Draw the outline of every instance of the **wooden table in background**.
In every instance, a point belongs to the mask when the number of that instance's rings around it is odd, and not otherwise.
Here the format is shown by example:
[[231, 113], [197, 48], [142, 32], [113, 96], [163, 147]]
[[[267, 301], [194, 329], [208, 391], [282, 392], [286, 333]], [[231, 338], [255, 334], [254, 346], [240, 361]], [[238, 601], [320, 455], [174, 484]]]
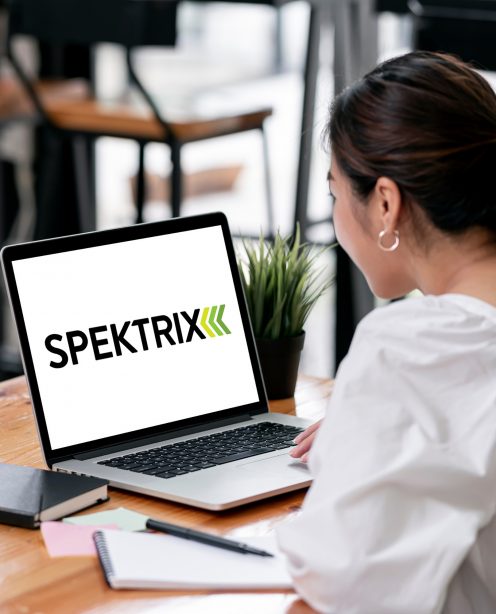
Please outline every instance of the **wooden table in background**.
[[[142, 591], [114, 591], [107, 586], [95, 557], [49, 558], [39, 531], [0, 525], [0, 614], [67, 614], [84, 612], [94, 614], [114, 612], [148, 614], [170, 613], [177, 614], [244, 614], [255, 612], [262, 614], [309, 614], [312, 610], [291, 591], [216, 592]], [[304, 496], [304, 491], [286, 494], [225, 512], [210, 512], [153, 498], [110, 489], [110, 501], [91, 510], [100, 511], [124, 506], [156, 518], [178, 523], [241, 539], [248, 535], [263, 535], [272, 531], [277, 524], [298, 511]], [[38, 467], [43, 467], [26, 381], [22, 377], [0, 383], [0, 461]], [[332, 386], [331, 381], [302, 376], [298, 384], [295, 399], [271, 402], [271, 411], [293, 414], [315, 420], [323, 415]]]

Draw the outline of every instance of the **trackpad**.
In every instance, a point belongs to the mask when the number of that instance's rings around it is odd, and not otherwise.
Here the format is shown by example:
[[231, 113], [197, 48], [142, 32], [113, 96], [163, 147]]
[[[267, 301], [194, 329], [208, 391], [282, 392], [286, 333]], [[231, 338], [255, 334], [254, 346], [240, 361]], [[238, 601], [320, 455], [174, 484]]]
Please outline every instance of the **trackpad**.
[[257, 475], [261, 477], [266, 473], [280, 476], [284, 474], [291, 476], [293, 480], [307, 480], [311, 478], [307, 464], [292, 458], [286, 452], [285, 454], [269, 458], [261, 459], [253, 459], [235, 467], [236, 472], [246, 472]]

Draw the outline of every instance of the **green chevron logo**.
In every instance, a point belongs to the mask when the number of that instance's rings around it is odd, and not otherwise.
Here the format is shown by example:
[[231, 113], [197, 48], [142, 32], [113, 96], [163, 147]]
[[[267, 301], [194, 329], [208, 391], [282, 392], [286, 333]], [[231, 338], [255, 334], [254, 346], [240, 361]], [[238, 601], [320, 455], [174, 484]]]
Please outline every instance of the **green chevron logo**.
[[225, 306], [224, 304], [218, 306], [206, 307], [203, 310], [201, 320], [201, 327], [209, 337], [221, 336], [231, 334], [231, 332], [223, 321], [223, 317]]

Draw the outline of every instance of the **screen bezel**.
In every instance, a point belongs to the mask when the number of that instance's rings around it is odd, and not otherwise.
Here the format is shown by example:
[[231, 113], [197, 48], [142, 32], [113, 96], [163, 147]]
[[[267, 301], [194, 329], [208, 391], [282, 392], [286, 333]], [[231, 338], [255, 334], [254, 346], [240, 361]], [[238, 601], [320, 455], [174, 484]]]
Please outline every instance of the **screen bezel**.
[[[148, 438], [155, 440], [162, 435], [166, 437], [175, 431], [197, 427], [216, 421], [268, 412], [268, 404], [253, 333], [243, 289], [239, 275], [234, 248], [227, 219], [223, 213], [210, 213], [197, 216], [178, 218], [156, 222], [26, 243], [4, 247], [1, 253], [4, 274], [20, 343], [24, 367], [29, 387], [40, 439], [46, 462], [51, 467], [54, 463], [69, 459], [77, 455], [91, 453], [99, 454], [97, 450], [144, 440]], [[204, 415], [145, 428], [126, 433], [56, 449], [52, 449], [45, 419], [43, 404], [40, 393], [13, 267], [14, 262], [59, 253], [143, 239], [157, 236], [207, 228], [216, 226], [221, 227], [231, 272], [256, 385], [259, 398], [258, 402], [214, 412]]]

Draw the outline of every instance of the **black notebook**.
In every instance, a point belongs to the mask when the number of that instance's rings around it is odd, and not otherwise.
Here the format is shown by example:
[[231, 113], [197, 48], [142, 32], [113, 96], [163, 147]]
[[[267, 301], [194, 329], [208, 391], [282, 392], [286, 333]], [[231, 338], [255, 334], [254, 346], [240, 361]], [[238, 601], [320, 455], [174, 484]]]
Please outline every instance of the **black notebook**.
[[102, 479], [60, 473], [28, 467], [0, 463], [0, 523], [8, 524], [30, 528], [37, 528], [41, 521], [54, 520], [76, 512], [97, 503], [107, 500], [107, 481]]

